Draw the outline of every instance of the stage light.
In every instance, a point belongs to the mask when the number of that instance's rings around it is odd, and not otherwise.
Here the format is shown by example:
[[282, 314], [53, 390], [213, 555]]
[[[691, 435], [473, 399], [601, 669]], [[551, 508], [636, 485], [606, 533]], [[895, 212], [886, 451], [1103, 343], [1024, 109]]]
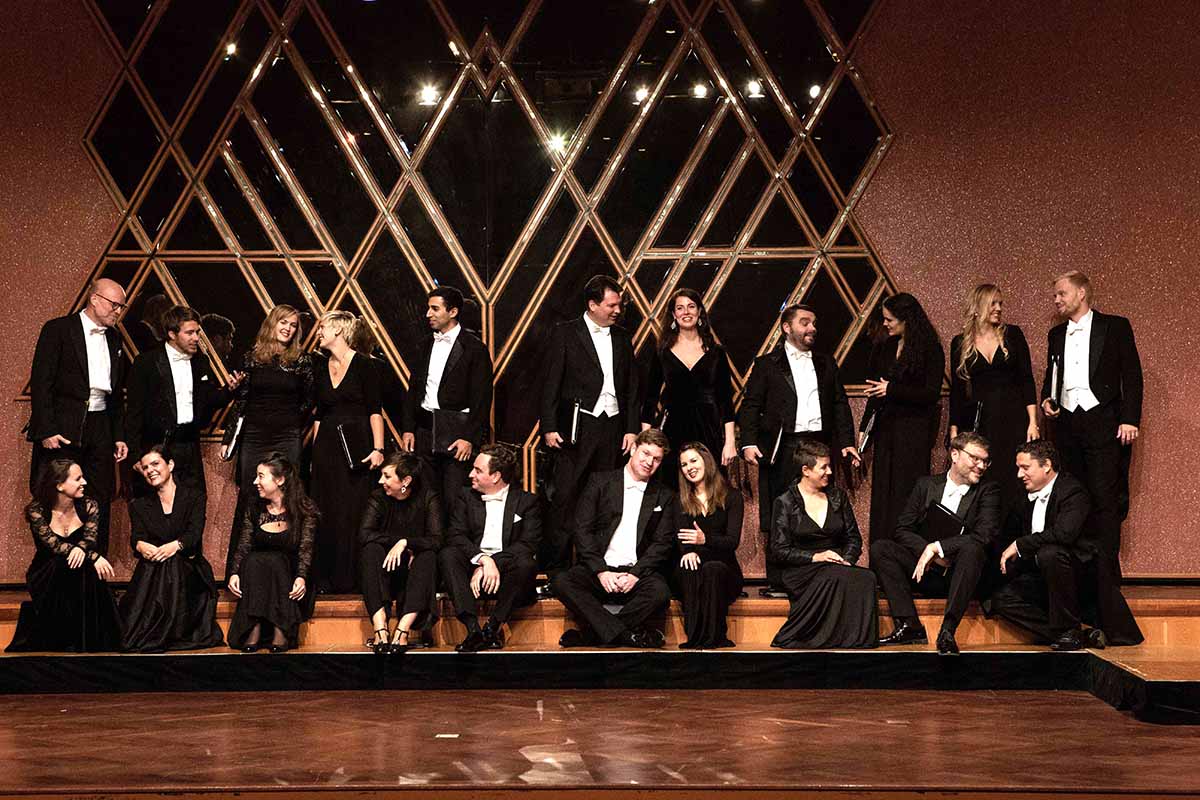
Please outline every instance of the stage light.
[[564, 154], [567, 148], [567, 136], [559, 132], [551, 134], [549, 146], [552, 151], [560, 155]]
[[819, 84], [814, 84], [810, 86], [808, 93], [811, 99], [816, 99], [821, 94], [821, 88]]
[[643, 86], [636, 89], [634, 96], [635, 100], [635, 104], [639, 104], [648, 98], [649, 92], [646, 87]]
[[692, 93], [695, 98], [700, 99], [704, 99], [708, 94], [708, 88], [706, 84], [698, 83], [692, 87]]
[[747, 83], [747, 96], [750, 98], [761, 98], [764, 96], [762, 90], [762, 85], [758, 80], [752, 79]]
[[439, 99], [439, 92], [433, 85], [424, 85], [419, 92], [419, 105], [424, 106], [431, 106], [436, 105]]
[[455, 42], [451, 41], [447, 44], [449, 44], [449, 48], [451, 52], [455, 57], [459, 57], [459, 50]]
[[226, 44], [225, 51], [226, 56], [234, 56], [237, 52], [237, 44], [232, 41]]

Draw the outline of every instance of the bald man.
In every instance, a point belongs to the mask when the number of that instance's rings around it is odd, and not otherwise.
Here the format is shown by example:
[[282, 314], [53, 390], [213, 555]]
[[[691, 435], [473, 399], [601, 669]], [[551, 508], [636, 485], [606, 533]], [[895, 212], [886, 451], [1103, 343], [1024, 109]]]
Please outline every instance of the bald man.
[[26, 436], [32, 442], [31, 487], [44, 463], [55, 458], [68, 458], [80, 464], [87, 482], [86, 493], [100, 504], [98, 548], [102, 555], [107, 553], [109, 512], [115, 481], [115, 463], [124, 459], [128, 454], [123, 427], [122, 388], [126, 365], [121, 340], [114, 326], [126, 306], [126, 291], [113, 280], [99, 279], [90, 288], [82, 311], [44, 323], [35, 348], [31, 373], [32, 410]]

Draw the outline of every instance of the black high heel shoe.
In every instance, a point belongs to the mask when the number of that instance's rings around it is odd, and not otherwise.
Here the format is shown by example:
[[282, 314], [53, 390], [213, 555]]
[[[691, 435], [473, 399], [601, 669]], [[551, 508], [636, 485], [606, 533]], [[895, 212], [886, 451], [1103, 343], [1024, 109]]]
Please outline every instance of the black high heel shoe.
[[251, 644], [247, 644], [241, 647], [241, 651], [244, 653], [254, 653], [263, 647], [263, 643], [261, 641], [257, 641]]
[[[375, 629], [375, 635], [364, 642], [365, 646], [369, 647], [377, 655], [382, 655], [388, 653], [390, 648], [388, 633], [388, 629]], [[379, 633], [384, 633], [383, 637], [378, 636]]]
[[400, 654], [406, 652], [410, 649], [409, 639], [410, 631], [397, 628], [393, 636], [393, 640], [388, 647], [389, 654]]

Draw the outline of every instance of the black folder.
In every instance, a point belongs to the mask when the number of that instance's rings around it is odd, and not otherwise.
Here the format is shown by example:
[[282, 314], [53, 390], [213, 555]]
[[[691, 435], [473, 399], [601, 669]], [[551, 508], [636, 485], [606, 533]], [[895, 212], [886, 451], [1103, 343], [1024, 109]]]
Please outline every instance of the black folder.
[[371, 453], [373, 448], [369, 433], [364, 431], [361, 426], [350, 426], [340, 423], [335, 426], [341, 448], [349, 469], [353, 472], [364, 471], [370, 469], [370, 463], [362, 461]]
[[461, 439], [470, 441], [470, 437], [466, 435], [469, 421], [469, 411], [459, 411], [436, 409], [431, 412], [432, 419], [431, 434], [431, 449], [433, 455], [446, 454], [452, 443], [457, 440]]
[[959, 516], [939, 503], [931, 507], [926, 515], [925, 524], [926, 541], [943, 541], [959, 536], [965, 532], [965, 523]]
[[234, 426], [232, 435], [227, 443], [227, 449], [221, 460], [227, 462], [233, 460], [237, 452], [240, 440], [245, 417], [244, 415], [237, 418]]
[[581, 401], [577, 398], [560, 401], [558, 416], [558, 433], [566, 446], [574, 446], [578, 444], [579, 428], [581, 409]]

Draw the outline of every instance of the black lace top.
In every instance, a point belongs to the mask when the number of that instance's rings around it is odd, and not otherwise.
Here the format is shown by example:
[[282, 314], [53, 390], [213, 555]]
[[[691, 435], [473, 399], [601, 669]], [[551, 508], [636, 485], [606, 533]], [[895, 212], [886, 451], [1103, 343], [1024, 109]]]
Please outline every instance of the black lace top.
[[[237, 546], [229, 574], [237, 574], [245, 557], [253, 550], [274, 550], [287, 552], [292, 556], [296, 577], [307, 579], [312, 561], [318, 517], [316, 513], [306, 514], [298, 527], [292, 523], [286, 510], [279, 514], [271, 514], [264, 505], [252, 502], [243, 515]], [[264, 526], [274, 522], [286, 522], [289, 528], [280, 532], [270, 532], [263, 530]]]
[[304, 353], [293, 363], [285, 364], [277, 357], [267, 364], [262, 364], [254, 360], [252, 352], [247, 352], [240, 367], [247, 377], [235, 391], [234, 419], [244, 416], [247, 424], [262, 428], [302, 428], [315, 403], [315, 389], [313, 360], [310, 354]]
[[83, 538], [77, 543], [73, 543], [53, 531], [50, 526], [50, 517], [36, 500], [32, 502], [26, 507], [26, 516], [36, 547], [60, 556], [67, 556], [72, 548], [77, 546], [83, 549], [90, 561], [95, 562], [100, 555], [95, 549], [98, 536], [99, 508], [97, 501], [89, 497], [75, 501], [76, 512], [83, 524]]

